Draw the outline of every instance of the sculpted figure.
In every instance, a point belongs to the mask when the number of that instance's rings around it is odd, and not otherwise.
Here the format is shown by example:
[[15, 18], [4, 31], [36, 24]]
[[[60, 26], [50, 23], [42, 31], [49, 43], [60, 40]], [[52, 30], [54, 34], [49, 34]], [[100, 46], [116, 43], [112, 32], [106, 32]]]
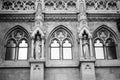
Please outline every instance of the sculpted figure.
[[89, 57], [89, 44], [88, 40], [87, 35], [83, 35], [83, 45], [82, 43], [83, 50], [83, 54], [85, 59], [88, 59]]
[[35, 40], [34, 45], [35, 45], [34, 49], [35, 57], [34, 55], [35, 59], [39, 59], [41, 56], [41, 49], [42, 51], [41, 46], [41, 39], [40, 35], [36, 35], [35, 38]]

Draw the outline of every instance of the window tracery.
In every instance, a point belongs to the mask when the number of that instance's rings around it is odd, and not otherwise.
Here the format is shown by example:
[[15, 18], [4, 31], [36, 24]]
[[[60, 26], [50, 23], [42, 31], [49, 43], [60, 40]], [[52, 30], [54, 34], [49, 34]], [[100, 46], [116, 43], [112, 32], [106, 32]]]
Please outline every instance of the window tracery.
[[27, 60], [28, 56], [27, 57], [28, 53], [28, 46], [29, 48], [28, 43], [28, 35], [24, 32], [25, 31], [18, 28], [14, 30], [8, 34], [6, 41], [7, 41], [6, 44], [6, 51], [5, 60], [17, 60], [15, 59], [20, 60]]
[[68, 34], [65, 30], [61, 29], [58, 30], [54, 32], [56, 33], [53, 33], [53, 35], [51, 37], [50, 49], [50, 53], [51, 59], [57, 59], [57, 60], [61, 59], [65, 60], [66, 58], [67, 60], [72, 59], [72, 42], [70, 34]]
[[116, 47], [116, 42], [115, 44], [116, 41], [114, 35], [108, 30], [104, 28], [103, 28], [98, 31], [97, 32], [95, 36], [94, 37], [94, 46], [96, 59], [117, 59], [117, 55], [115, 54], [117, 54]]

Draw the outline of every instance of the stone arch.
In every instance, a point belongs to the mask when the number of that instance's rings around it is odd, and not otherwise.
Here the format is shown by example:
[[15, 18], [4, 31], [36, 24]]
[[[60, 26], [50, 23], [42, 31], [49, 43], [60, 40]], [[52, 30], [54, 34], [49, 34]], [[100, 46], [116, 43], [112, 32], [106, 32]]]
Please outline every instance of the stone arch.
[[24, 32], [26, 35], [28, 42], [31, 42], [29, 41], [30, 39], [30, 35], [27, 30], [23, 27], [19, 25], [17, 25], [7, 31], [7, 33], [5, 33], [4, 39], [6, 42], [9, 35], [10, 35], [12, 31], [16, 30], [20, 30]]
[[[66, 53], [64, 52], [65, 50], [65, 44], [64, 43], [70, 44], [69, 45], [68, 47], [70, 51], [68, 55], [69, 55], [69, 57], [70, 61], [73, 57], [74, 49], [73, 45], [74, 47], [75, 38], [73, 38], [73, 35], [71, 31], [66, 27], [62, 25], [58, 25], [60, 26], [55, 27], [50, 33], [47, 39], [47, 45], [46, 45], [48, 49], [46, 53], [47, 57], [48, 55], [47, 59], [53, 59], [52, 55], [53, 57], [53, 55], [50, 54], [54, 54], [53, 50], [51, 50], [55, 47], [51, 46], [55, 43], [56, 43], [57, 40], [58, 42], [57, 41], [58, 45], [61, 45], [58, 47], [59, 46], [54, 46], [58, 49], [58, 48], [61, 49], [56, 51], [59, 52], [56, 54], [59, 54], [59, 58], [60, 60], [64, 60], [65, 58], [65, 57], [61, 55]], [[58, 60], [58, 57], [57, 58]]]
[[45, 36], [42, 30], [38, 27], [32, 32], [31, 37], [33, 37], [33, 39], [38, 31], [41, 35], [41, 37], [44, 37]]
[[79, 32], [79, 37], [82, 38], [82, 35], [85, 31], [88, 35], [88, 37], [92, 37], [92, 36], [88, 28], [87, 27], [83, 27]]
[[[8, 55], [7, 57], [5, 56], [9, 54], [8, 53], [7, 51], [10, 51], [8, 50], [7, 49], [10, 48], [11, 50], [14, 49], [10, 46], [12, 45], [8, 46], [10, 42], [14, 41], [16, 43], [11, 43], [13, 46], [13, 44], [17, 46], [14, 46], [14, 48], [15, 52], [10, 52], [10, 55], [15, 58], [14, 59], [14, 60], [18, 60], [23, 59], [27, 60], [29, 55], [28, 52], [29, 54], [30, 46], [29, 48], [30, 42], [30, 36], [27, 30], [21, 26], [19, 25], [17, 25], [15, 26], [7, 31], [7, 32], [4, 37], [5, 42], [4, 45], [5, 47], [3, 48], [6, 48], [6, 52], [5, 51], [4, 49], [5, 54], [2, 56], [6, 59], [4, 60], [11, 60], [11, 59]], [[23, 55], [21, 53], [23, 52], [19, 52], [21, 48], [21, 50], [23, 50], [23, 47], [19, 45], [22, 43], [24, 43], [25, 41], [26, 44], [24, 48], [25, 49], [26, 49], [25, 55], [27, 56], [24, 56], [24, 58], [19, 57], [19, 55]], [[18, 57], [14, 56], [15, 55], [18, 55], [16, 56]], [[15, 54], [13, 55], [11, 54]]]
[[96, 33], [102, 29], [104, 29], [111, 33], [113, 36], [115, 41], [118, 41], [119, 40], [117, 34], [109, 27], [105, 25], [102, 25], [98, 27], [93, 33], [93, 38], [95, 38]]
[[60, 26], [55, 27], [50, 33], [47, 39], [48, 40], [50, 40], [51, 37], [54, 32], [60, 29], [66, 30], [65, 31], [71, 36], [73, 42], [74, 37], [72, 32], [66, 27], [62, 25], [58, 25]]

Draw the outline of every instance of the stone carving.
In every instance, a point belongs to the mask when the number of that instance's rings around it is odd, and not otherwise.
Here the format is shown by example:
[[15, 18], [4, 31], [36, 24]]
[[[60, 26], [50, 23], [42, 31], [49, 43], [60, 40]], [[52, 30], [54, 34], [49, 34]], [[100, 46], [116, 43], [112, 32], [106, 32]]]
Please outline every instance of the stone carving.
[[77, 9], [76, 5], [76, 1], [71, 0], [69, 1], [62, 1], [64, 0], [54, 1], [49, 0], [45, 2], [45, 9], [50, 10], [48, 9], [53, 10], [72, 10], [70, 9], [75, 10]]
[[35, 2], [31, 0], [30, 1], [26, 0], [18, 0], [20, 1], [16, 0], [3, 0], [2, 4], [3, 2], [2, 9], [3, 10], [35, 10]]
[[88, 63], [85, 68], [86, 69], [91, 69], [91, 67]]
[[119, 8], [118, 2], [120, 1], [116, 0], [86, 0], [86, 6], [87, 10], [94, 10], [92, 9], [97, 10], [118, 10], [119, 9], [118, 6]]
[[41, 36], [38, 32], [35, 36], [34, 43], [35, 47], [34, 45], [34, 59], [38, 59], [41, 58], [42, 46], [41, 40]]
[[87, 59], [91, 56], [90, 55], [89, 42], [88, 43], [89, 39], [88, 41], [88, 35], [87, 34], [83, 34], [83, 45], [82, 43], [83, 50], [83, 54], [85, 59]]
[[40, 66], [39, 65], [35, 65], [34, 68], [34, 70], [40, 70]]

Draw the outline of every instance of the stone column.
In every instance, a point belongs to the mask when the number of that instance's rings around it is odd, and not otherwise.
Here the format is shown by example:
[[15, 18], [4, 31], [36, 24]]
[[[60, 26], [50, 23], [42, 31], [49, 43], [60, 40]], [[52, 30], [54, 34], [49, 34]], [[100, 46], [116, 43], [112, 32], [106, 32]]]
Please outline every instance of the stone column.
[[[116, 44], [116, 50], [118, 54], [116, 55], [118, 56], [120, 56], [119, 51], [120, 53], [120, 40], [118, 40], [118, 42]], [[120, 20], [118, 20], [117, 23], [117, 27], [119, 31], [119, 35], [120, 33]], [[120, 35], [118, 36], [119, 38], [120, 36]], [[119, 57], [118, 58], [120, 59]]]
[[30, 73], [30, 80], [44, 80], [44, 61], [40, 61], [36, 62], [38, 61], [32, 61], [34, 62], [30, 62], [31, 66]]
[[82, 37], [81, 35], [79, 41], [80, 39], [79, 49], [80, 47], [79, 51], [80, 49], [80, 60], [83, 60], [84, 58], [82, 46]]
[[29, 59], [34, 59], [34, 38], [32, 38], [31, 45], [31, 58]]
[[44, 40], [46, 39], [42, 38], [42, 48], [41, 59], [44, 59], [44, 43], [45, 41]]
[[95, 66], [94, 61], [83, 61], [85, 62], [81, 62], [80, 71], [80, 80], [96, 80], [95, 73]]
[[94, 56], [93, 50], [92, 37], [89, 38], [90, 50], [90, 59], [95, 59]]

